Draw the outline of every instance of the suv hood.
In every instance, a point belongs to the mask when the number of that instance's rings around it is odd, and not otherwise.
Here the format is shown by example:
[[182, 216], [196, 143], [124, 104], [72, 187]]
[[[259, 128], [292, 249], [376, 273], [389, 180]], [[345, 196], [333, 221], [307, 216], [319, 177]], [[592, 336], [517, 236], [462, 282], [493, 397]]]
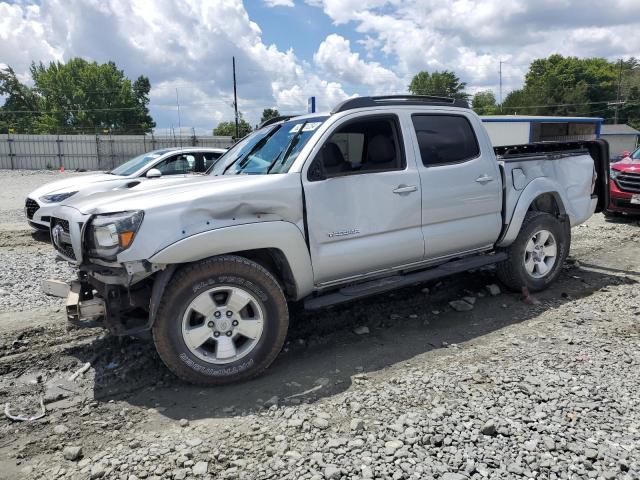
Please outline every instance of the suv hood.
[[631, 172], [640, 173], [640, 159], [634, 159], [630, 157], [625, 157], [625, 158], [615, 163], [611, 163], [611, 168], [621, 171], [627, 172]]
[[50, 182], [36, 189], [29, 194], [29, 197], [36, 199], [44, 195], [60, 192], [78, 190], [86, 186], [94, 183], [118, 180], [116, 181], [121, 181], [127, 177], [118, 176], [101, 173], [99, 174], [75, 175], [70, 177]]

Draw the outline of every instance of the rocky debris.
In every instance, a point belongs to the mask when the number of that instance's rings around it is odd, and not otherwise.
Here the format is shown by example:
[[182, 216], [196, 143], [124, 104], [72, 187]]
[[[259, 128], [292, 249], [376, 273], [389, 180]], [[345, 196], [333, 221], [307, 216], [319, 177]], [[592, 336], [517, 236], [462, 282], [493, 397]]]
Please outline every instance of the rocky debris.
[[358, 326], [352, 331], [357, 335], [363, 335], [371, 333], [369, 327], [365, 326]]
[[493, 420], [488, 420], [482, 427], [480, 431], [481, 431], [482, 434], [489, 436], [495, 435], [497, 433], [497, 429]]
[[193, 475], [197, 476], [201, 476], [205, 475], [208, 471], [208, 462], [203, 461], [199, 461], [194, 465], [192, 469]]
[[474, 307], [472, 303], [468, 302], [463, 299], [464, 300], [454, 300], [449, 302], [450, 307], [454, 310], [458, 312], [464, 312], [472, 310]]
[[[287, 378], [281, 389], [256, 382], [262, 398], [252, 410], [232, 393], [248, 391], [242, 386], [228, 386], [220, 391], [231, 400], [208, 411], [208, 407], [171, 412], [170, 392], [188, 388], [201, 407], [209, 392], [177, 382], [156, 366], [134, 361], [159, 361], [144, 343], [125, 340], [99, 343], [85, 348], [102, 352], [100, 360], [71, 387], [82, 393], [52, 402], [46, 418], [30, 423], [0, 422], [0, 438], [18, 437], [19, 441], [0, 448], [0, 454], [16, 464], [15, 475], [33, 479], [106, 479], [131, 480], [242, 479], [265, 478], [317, 480], [329, 479], [460, 480], [547, 478], [555, 480], [587, 479], [634, 480], [640, 477], [640, 406], [636, 389], [640, 379], [640, 294], [630, 272], [625, 279], [612, 273], [596, 274], [576, 270], [575, 264], [562, 274], [558, 288], [537, 294], [542, 304], [529, 307], [508, 293], [495, 300], [487, 284], [493, 281], [489, 272], [474, 273], [460, 289], [434, 287], [428, 298], [419, 289], [395, 294], [393, 310], [380, 303], [337, 308], [326, 314], [354, 318], [338, 332], [342, 337], [359, 325], [413, 326], [434, 333], [433, 346], [446, 345], [446, 349], [410, 351], [399, 361], [369, 365], [359, 358], [346, 366], [339, 358], [331, 366]], [[0, 371], [0, 401], [11, 398], [22, 378], [37, 372], [33, 389], [43, 388], [58, 370], [66, 379], [88, 356], [70, 359], [50, 354], [65, 333], [48, 327], [21, 337], [5, 335], [0, 351], [3, 355], [33, 355], [19, 361], [7, 358], [8, 369]], [[137, 388], [151, 376], [153, 382], [145, 387], [147, 403], [135, 403], [129, 396], [101, 397], [100, 380], [107, 362], [120, 365], [110, 379], [131, 376], [124, 384]], [[593, 228], [594, 232], [578, 229], [574, 238], [574, 251], [593, 251], [611, 240], [599, 238], [608, 231]], [[476, 309], [477, 316], [451, 314], [446, 303], [456, 298]], [[628, 240], [639, 227], [616, 224], [611, 237]], [[304, 337], [307, 345], [319, 345], [332, 339], [323, 333]], [[640, 267], [633, 253], [620, 261], [631, 273]], [[415, 313], [422, 320], [428, 315], [432, 322], [421, 328], [409, 321]], [[71, 444], [83, 447], [72, 461], [65, 453]], [[485, 298], [473, 305], [462, 297], [485, 293]], [[289, 397], [291, 392], [307, 391], [322, 386], [301, 397]], [[26, 345], [12, 350], [11, 343], [17, 338]], [[350, 339], [359, 346], [373, 339]], [[178, 420], [181, 416], [199, 419], [190, 422]], [[144, 377], [133, 375], [138, 369], [146, 372]], [[267, 372], [267, 380], [282, 378]], [[306, 362], [305, 352], [294, 361]], [[452, 320], [456, 330], [443, 326]], [[52, 342], [42, 349], [43, 337]], [[390, 323], [391, 312], [399, 316]]]
[[78, 460], [82, 455], [82, 447], [78, 446], [66, 446], [63, 450], [63, 457], [68, 460], [73, 461]]
[[501, 294], [501, 290], [499, 286], [496, 284], [490, 284], [485, 286], [485, 288], [490, 295], [492, 296], [496, 296]]

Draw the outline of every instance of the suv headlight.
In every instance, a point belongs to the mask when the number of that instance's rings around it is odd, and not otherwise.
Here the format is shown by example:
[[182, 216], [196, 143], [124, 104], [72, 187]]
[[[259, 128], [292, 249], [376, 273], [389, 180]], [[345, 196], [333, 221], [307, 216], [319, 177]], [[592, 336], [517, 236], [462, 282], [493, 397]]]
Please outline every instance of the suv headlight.
[[614, 180], [616, 179], [621, 172], [620, 170], [614, 169], [611, 167], [610, 166], [609, 173], [609, 177]]
[[72, 196], [78, 192], [76, 191], [72, 191], [68, 192], [57, 193], [41, 196], [40, 200], [45, 203], [57, 203], [62, 201]]
[[143, 220], [144, 212], [140, 210], [138, 211], [131, 211], [108, 214], [96, 215], [91, 221], [88, 239], [91, 254], [107, 260], [115, 260], [117, 254], [130, 247]]

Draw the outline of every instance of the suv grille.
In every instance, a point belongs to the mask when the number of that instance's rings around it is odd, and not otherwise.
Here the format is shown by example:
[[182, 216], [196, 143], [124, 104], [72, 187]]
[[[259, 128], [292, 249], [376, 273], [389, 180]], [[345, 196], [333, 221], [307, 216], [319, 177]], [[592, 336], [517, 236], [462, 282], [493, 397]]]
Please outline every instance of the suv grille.
[[71, 243], [69, 224], [67, 220], [56, 218], [51, 218], [51, 237], [54, 248], [64, 256], [72, 260], [77, 260]]
[[634, 173], [624, 172], [626, 173], [620, 173], [616, 179], [616, 183], [617, 182], [621, 190], [628, 192], [635, 193], [640, 193], [640, 174]]
[[35, 213], [39, 208], [39, 204], [34, 200], [30, 198], [27, 198], [25, 204], [25, 210], [27, 218], [30, 220], [32, 219]]

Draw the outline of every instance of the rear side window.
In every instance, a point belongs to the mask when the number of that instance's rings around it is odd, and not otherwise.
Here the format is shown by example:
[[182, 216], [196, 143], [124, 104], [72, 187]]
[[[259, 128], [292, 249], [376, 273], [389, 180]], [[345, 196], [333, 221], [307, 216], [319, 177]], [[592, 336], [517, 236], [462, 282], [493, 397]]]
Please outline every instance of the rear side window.
[[479, 146], [473, 129], [467, 118], [457, 115], [416, 115], [411, 116], [417, 138], [422, 161], [425, 166], [432, 166], [466, 161], [479, 155]]

